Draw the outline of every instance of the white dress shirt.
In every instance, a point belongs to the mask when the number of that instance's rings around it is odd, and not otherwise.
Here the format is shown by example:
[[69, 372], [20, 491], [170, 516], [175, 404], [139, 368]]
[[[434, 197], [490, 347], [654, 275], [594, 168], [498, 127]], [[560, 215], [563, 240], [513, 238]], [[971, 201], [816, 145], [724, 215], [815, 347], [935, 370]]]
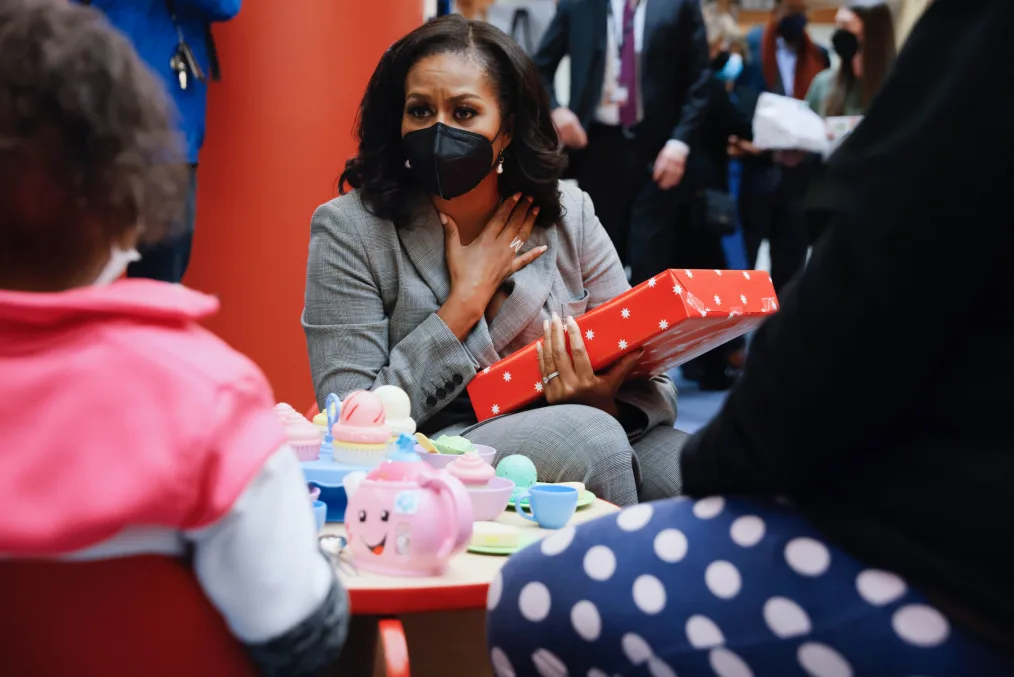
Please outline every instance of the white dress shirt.
[[[622, 35], [621, 29], [626, 0], [610, 0], [612, 12], [607, 15], [607, 37], [602, 98], [596, 110], [595, 121], [601, 124], [615, 126], [620, 125], [620, 105], [613, 101], [613, 94], [618, 87], [621, 61], [619, 50], [619, 41]], [[633, 35], [637, 66], [637, 88], [638, 122], [644, 118], [641, 56], [644, 44], [645, 16], [645, 8], [649, 0], [640, 0], [634, 14]], [[684, 142], [677, 140], [668, 140], [667, 147], [681, 150], [685, 158], [689, 153], [689, 147]]]
[[[596, 121], [602, 124], [614, 126], [620, 124], [620, 105], [612, 101], [613, 94], [619, 86], [621, 58], [619, 51], [619, 43], [626, 0], [610, 0], [612, 11], [607, 16], [607, 38], [602, 98], [595, 114]], [[649, 0], [640, 0], [634, 15], [633, 30], [634, 47], [638, 64], [638, 75], [640, 75], [640, 58], [643, 46], [645, 7]], [[641, 106], [641, 96], [640, 77], [638, 77], [638, 120], [643, 119], [643, 110]]]
[[785, 96], [793, 97], [798, 56], [797, 51], [789, 46], [780, 35], [776, 40], [777, 47], [776, 52], [776, 58], [780, 76], [782, 81]]

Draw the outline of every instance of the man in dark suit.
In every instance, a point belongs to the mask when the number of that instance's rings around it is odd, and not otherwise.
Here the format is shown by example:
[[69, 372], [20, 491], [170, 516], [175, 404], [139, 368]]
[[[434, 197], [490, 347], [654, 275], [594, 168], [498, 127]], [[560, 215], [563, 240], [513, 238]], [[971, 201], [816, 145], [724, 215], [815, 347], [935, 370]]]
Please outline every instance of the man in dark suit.
[[[543, 38], [535, 58], [554, 106], [553, 116], [565, 145], [570, 149], [575, 178], [590, 197], [622, 260], [630, 265], [635, 284], [667, 268], [677, 222], [678, 187], [681, 182], [692, 143], [707, 111], [708, 49], [699, 0], [560, 0], [555, 16]], [[553, 82], [558, 65], [565, 54], [571, 57], [571, 77], [569, 107], [559, 106]]]

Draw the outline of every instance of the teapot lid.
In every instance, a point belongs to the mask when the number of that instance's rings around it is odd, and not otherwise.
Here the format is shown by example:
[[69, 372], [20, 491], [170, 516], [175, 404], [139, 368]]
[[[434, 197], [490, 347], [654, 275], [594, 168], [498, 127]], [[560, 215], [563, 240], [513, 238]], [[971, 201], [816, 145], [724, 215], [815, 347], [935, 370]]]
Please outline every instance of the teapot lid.
[[401, 462], [422, 463], [421, 459], [414, 449], [416, 443], [414, 438], [406, 434], [400, 433], [392, 446], [392, 448], [387, 457], [389, 461]]
[[415, 481], [418, 476], [429, 468], [414, 450], [415, 440], [411, 437], [402, 433], [392, 444], [387, 457], [380, 466], [366, 476], [371, 480], [394, 481]]

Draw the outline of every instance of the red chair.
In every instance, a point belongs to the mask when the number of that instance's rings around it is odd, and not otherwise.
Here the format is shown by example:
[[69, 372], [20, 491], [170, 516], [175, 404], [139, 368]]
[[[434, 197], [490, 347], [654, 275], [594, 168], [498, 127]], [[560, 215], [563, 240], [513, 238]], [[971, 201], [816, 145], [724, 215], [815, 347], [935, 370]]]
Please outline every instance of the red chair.
[[[220, 677], [255, 677], [256, 670], [216, 609], [211, 605], [188, 568], [173, 558], [151, 555], [83, 562], [0, 560], [0, 635], [3, 639], [0, 660], [3, 674], [21, 677], [129, 677], [140, 674], [150, 677], [209, 676]], [[387, 677], [410, 677], [407, 644], [400, 620], [386, 619], [379, 623], [379, 639], [382, 644]]]
[[133, 557], [81, 562], [0, 560], [0, 634], [5, 648], [0, 652], [4, 674], [32, 677], [113, 677], [143, 674], [155, 677], [201, 676], [250, 677], [257, 674], [241, 646], [230, 633], [221, 616], [204, 595], [192, 573], [177, 560], [163, 556], [146, 555]]

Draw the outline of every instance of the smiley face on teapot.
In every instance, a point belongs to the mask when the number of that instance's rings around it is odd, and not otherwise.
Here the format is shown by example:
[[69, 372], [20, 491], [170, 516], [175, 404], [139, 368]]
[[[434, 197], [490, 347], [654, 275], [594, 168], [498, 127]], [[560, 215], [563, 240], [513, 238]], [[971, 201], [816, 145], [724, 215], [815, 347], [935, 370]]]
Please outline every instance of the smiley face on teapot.
[[350, 548], [359, 569], [391, 575], [423, 576], [440, 574], [450, 556], [466, 548], [471, 535], [472, 507], [462, 484], [449, 475], [412, 464], [411, 472], [398, 472], [390, 460], [381, 467], [356, 481], [345, 483], [349, 497], [346, 521]]
[[419, 494], [418, 490], [408, 490], [397, 493], [390, 508], [359, 509], [354, 518], [357, 522], [348, 526], [352, 539], [361, 540], [366, 552], [375, 556], [381, 556], [392, 546], [394, 556], [407, 557], [411, 555], [411, 524], [402, 517], [415, 514], [418, 508]]

